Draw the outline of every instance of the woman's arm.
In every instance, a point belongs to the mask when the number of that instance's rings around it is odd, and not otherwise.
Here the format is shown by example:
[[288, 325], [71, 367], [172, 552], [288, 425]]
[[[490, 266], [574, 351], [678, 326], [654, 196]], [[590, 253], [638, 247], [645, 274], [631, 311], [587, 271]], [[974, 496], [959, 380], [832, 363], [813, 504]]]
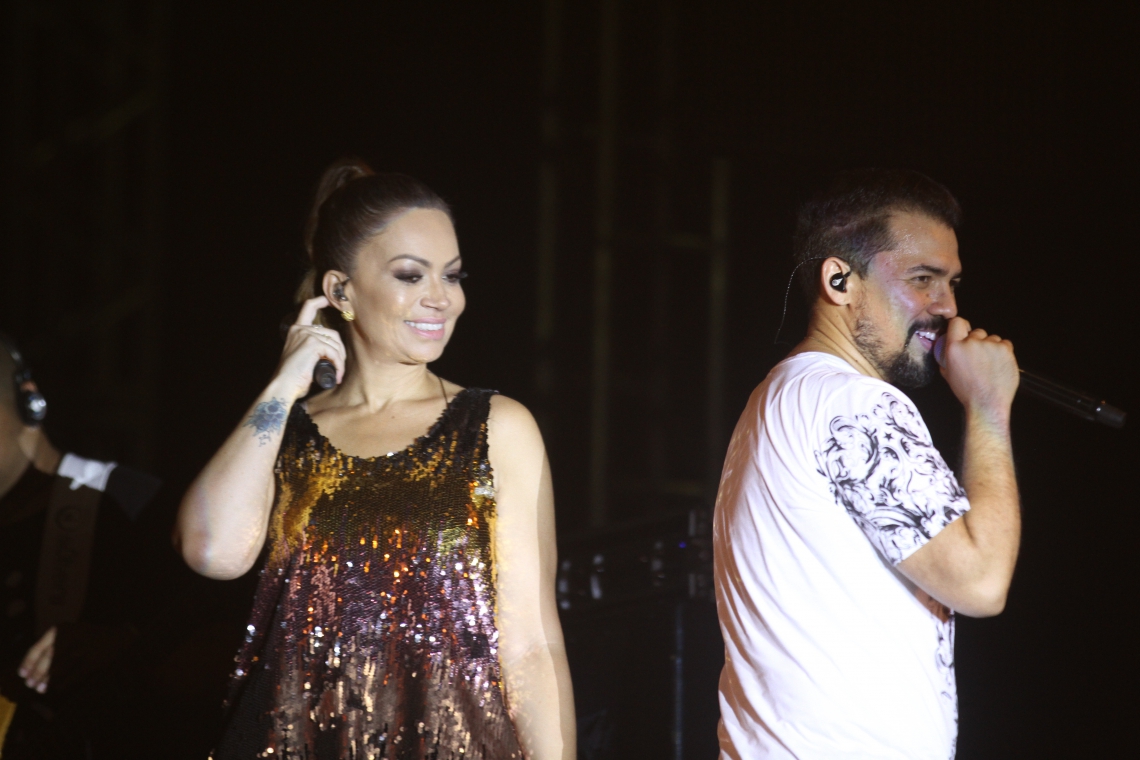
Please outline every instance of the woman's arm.
[[240, 576], [251, 568], [264, 544], [274, 493], [273, 469], [286, 420], [294, 402], [309, 390], [315, 363], [324, 356], [336, 365], [338, 384], [343, 376], [345, 350], [336, 331], [311, 324], [319, 309], [329, 304], [322, 296], [305, 302], [295, 324], [291, 327], [281, 361], [274, 379], [253, 404], [246, 419], [233, 432], [191, 485], [181, 502], [174, 530], [174, 544], [191, 568], [203, 575], [217, 579], [232, 579]]
[[494, 541], [500, 653], [508, 705], [528, 760], [574, 760], [576, 756], [576, 729], [572, 687], [555, 597], [557, 566], [553, 493], [549, 466], [538, 427], [525, 406], [499, 395], [493, 398], [489, 423], [489, 457], [495, 474], [497, 513]]

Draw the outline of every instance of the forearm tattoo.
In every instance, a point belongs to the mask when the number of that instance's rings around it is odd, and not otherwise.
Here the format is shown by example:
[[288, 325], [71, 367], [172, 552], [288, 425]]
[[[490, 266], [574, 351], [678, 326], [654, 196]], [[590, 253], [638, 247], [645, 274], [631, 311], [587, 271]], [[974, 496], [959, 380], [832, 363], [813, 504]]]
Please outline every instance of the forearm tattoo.
[[243, 426], [253, 428], [254, 434], [259, 439], [259, 445], [264, 445], [268, 443], [281, 431], [287, 415], [287, 406], [284, 399], [273, 398], [268, 401], [259, 403]]

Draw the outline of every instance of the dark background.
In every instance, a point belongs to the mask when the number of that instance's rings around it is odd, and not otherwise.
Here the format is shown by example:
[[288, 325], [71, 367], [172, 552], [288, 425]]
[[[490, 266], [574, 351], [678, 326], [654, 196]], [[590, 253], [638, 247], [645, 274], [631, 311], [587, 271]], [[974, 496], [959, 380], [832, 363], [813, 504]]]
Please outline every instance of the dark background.
[[[588, 541], [589, 418], [598, 122], [599, 2], [562, 3], [557, 84], [543, 99], [544, 32], [552, 3], [112, 3], [84, 5], [9, 2], [11, 27], [2, 326], [21, 342], [53, 407], [49, 431], [66, 448], [151, 469], [165, 479], [171, 496], [151, 520], [161, 535], [176, 499], [270, 377], [280, 349], [279, 325], [303, 270], [300, 231], [314, 184], [326, 163], [346, 153], [421, 178], [453, 204], [467, 270], [468, 310], [437, 371], [460, 384], [495, 388], [530, 405], [543, 422], [556, 480], [559, 530], [568, 540]], [[788, 347], [773, 345], [790, 267], [790, 236], [796, 205], [838, 169], [868, 165], [915, 168], [947, 184], [964, 206], [962, 315], [1014, 340], [1022, 365], [1136, 411], [1134, 277], [1138, 193], [1136, 12], [1115, 3], [853, 3], [626, 2], [620, 4], [615, 216], [618, 233], [649, 229], [654, 200], [666, 189], [670, 230], [707, 235], [710, 167], [719, 158], [730, 166], [724, 441], [749, 392]], [[1128, 745], [1136, 709], [1136, 431], [1100, 428], [1028, 399], [1015, 404], [1015, 447], [1024, 504], [1023, 552], [1006, 613], [993, 620], [958, 619], [962, 758], [1110, 756]], [[705, 492], [657, 493], [622, 484], [649, 477], [643, 452], [655, 446], [668, 471], [707, 484], [703, 380], [707, 259], [637, 242], [615, 246], [612, 294], [614, 325], [608, 525], [711, 507]], [[539, 165], [545, 160], [560, 177], [552, 338], [535, 342]], [[959, 422], [955, 403], [943, 386], [915, 394], [942, 450], [954, 460]], [[662, 31], [672, 28], [673, 81], [666, 98], [659, 87]], [[133, 118], [111, 120], [134, 82], [150, 94]], [[794, 292], [783, 341], [802, 335], [804, 311]], [[645, 401], [663, 365], [671, 378], [662, 400]], [[136, 37], [142, 41], [117, 69], [101, 64]], [[552, 386], [536, 386], [536, 365], [544, 357], [556, 371]], [[558, 118], [558, 139], [543, 141], [543, 108]], [[659, 151], [660, 124], [668, 124], [671, 150]], [[646, 336], [663, 333], [651, 362]]]

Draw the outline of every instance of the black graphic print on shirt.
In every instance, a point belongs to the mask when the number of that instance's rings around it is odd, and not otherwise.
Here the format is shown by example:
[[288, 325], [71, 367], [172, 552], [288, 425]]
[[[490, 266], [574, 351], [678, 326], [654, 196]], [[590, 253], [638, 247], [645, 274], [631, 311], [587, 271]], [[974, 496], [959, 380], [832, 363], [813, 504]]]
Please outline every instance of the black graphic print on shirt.
[[965, 493], [933, 444], [923, 421], [915, 408], [884, 391], [868, 412], [832, 418], [829, 427], [830, 436], [821, 451], [815, 452], [819, 473], [827, 478], [834, 498], [848, 513], [884, 558], [894, 566], [906, 558], [969, 508]]

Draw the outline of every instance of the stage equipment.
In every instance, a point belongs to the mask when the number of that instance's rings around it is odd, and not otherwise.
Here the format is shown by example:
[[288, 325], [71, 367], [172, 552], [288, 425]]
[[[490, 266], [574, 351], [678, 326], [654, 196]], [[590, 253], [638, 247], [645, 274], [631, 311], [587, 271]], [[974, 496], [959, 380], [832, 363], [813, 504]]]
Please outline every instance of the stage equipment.
[[0, 151], [5, 169], [0, 211], [0, 227], [4, 230], [3, 275], [0, 279], [0, 322], [37, 348], [35, 368], [40, 378], [83, 378], [83, 382], [54, 387], [51, 405], [66, 408], [70, 447], [148, 467], [163, 448], [155, 444], [165, 421], [161, 378], [164, 358], [177, 355], [177, 348], [162, 340], [163, 294], [169, 164], [166, 146], [172, 112], [167, 99], [170, 1], [128, 3], [106, 0], [79, 3], [30, 0], [16, 0], [5, 7], [4, 28], [7, 73], [4, 100], [5, 139]]
[[[684, 129], [690, 108], [677, 80], [690, 9], [673, 0], [634, 12], [618, 0], [603, 0], [595, 6], [544, 0], [535, 311], [535, 416], [553, 454], [575, 473], [559, 503], [581, 505], [583, 534], [567, 535], [561, 524], [558, 600], [574, 683], [581, 760], [710, 758], [716, 756], [717, 678], [724, 658], [711, 591], [711, 562], [706, 529], [690, 530], [690, 514], [700, 529], [714, 502], [731, 428], [727, 391], [729, 335], [731, 162], [713, 145]], [[641, 298], [628, 298], [620, 283], [638, 281]], [[583, 94], [596, 98], [596, 111], [582, 105]], [[587, 343], [580, 327], [586, 319], [592, 325]]]
[[573, 680], [578, 721], [579, 757], [588, 760], [646, 757], [680, 760], [714, 757], [717, 751], [716, 727], [719, 716], [717, 686], [724, 655], [713, 597], [711, 544], [708, 537], [707, 512], [694, 510], [570, 537], [561, 541], [557, 595]]
[[[1119, 429], [1123, 427], [1126, 419], [1126, 412], [1089, 394], [1074, 390], [1027, 370], [1020, 370], [1021, 380], [1018, 391], [1025, 393], [1054, 404], [1084, 419]], [[944, 366], [943, 357], [945, 337], [940, 335], [935, 343], [933, 350], [935, 357], [939, 364]]]

